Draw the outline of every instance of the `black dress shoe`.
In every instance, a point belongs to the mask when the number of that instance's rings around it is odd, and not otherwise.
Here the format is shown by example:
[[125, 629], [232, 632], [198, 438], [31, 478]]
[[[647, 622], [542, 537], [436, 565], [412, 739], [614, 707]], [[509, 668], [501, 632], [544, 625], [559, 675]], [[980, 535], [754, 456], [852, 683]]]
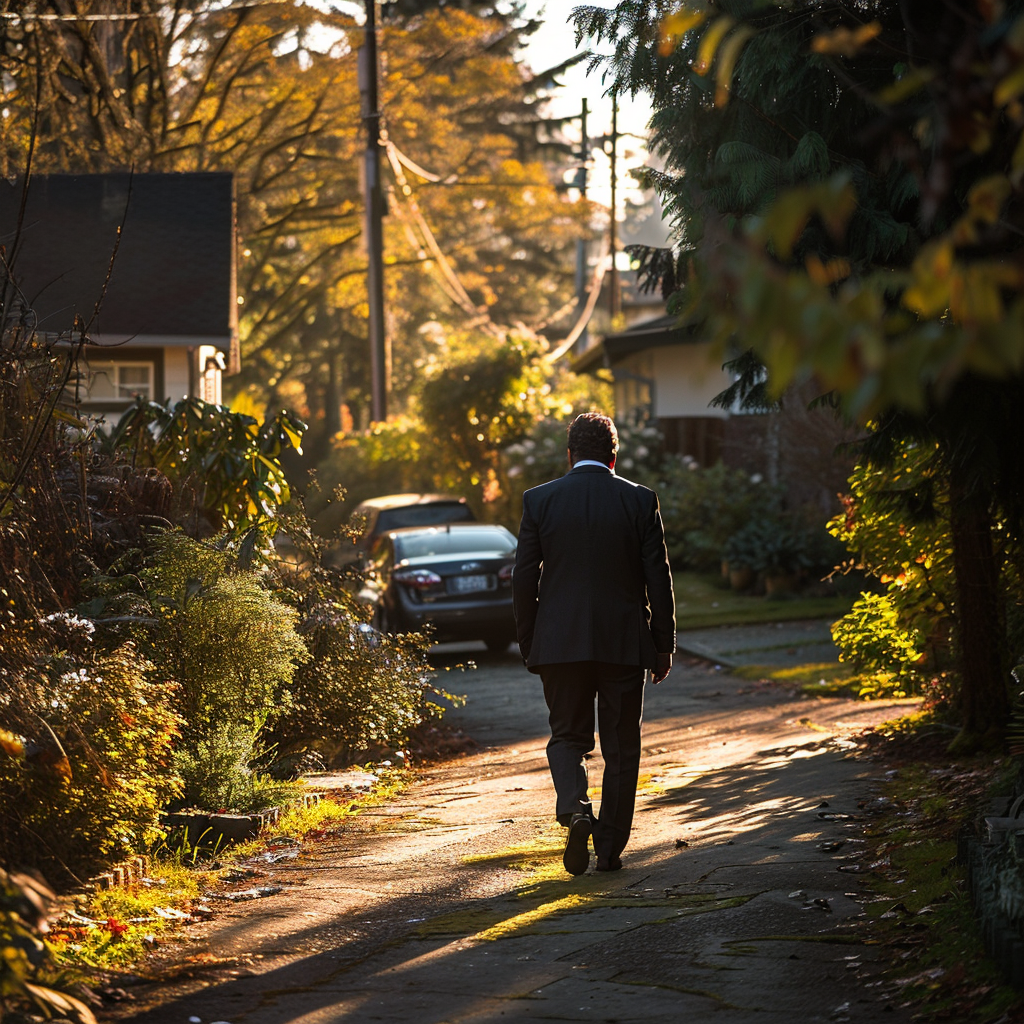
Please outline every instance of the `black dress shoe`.
[[604, 858], [598, 857], [596, 864], [596, 870], [601, 872], [612, 871], [616, 871], [622, 869], [622, 862], [620, 857], [615, 856], [610, 858]]
[[574, 814], [569, 827], [563, 857], [563, 866], [568, 873], [575, 876], [585, 873], [589, 865], [590, 858], [589, 841], [591, 830], [591, 820], [586, 814]]

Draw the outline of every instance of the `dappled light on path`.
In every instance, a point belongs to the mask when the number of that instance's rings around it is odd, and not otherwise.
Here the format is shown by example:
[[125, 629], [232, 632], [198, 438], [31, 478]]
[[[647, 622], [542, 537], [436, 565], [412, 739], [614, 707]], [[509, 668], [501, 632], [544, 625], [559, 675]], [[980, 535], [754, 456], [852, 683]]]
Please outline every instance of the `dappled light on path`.
[[[621, 872], [566, 876], [561, 866], [562, 830], [552, 821], [553, 801], [545, 758], [546, 714], [539, 685], [510, 653], [444, 682], [469, 700], [452, 718], [481, 744], [477, 753], [427, 768], [394, 802], [358, 815], [341, 831], [273, 870], [282, 895], [228, 911], [193, 939], [195, 947], [236, 959], [228, 966], [176, 975], [159, 1004], [137, 1018], [147, 1024], [181, 1024], [191, 1016], [240, 1024], [415, 1021], [419, 1024], [549, 1020], [674, 1022], [681, 1019], [790, 1024], [795, 1013], [811, 1019], [901, 1021], [901, 1012], [883, 1006], [866, 982], [878, 973], [872, 953], [849, 927], [860, 913], [854, 877], [835, 870], [857, 858], [858, 799], [870, 791], [870, 766], [853, 759], [843, 722], [892, 718], [893, 707], [806, 699], [783, 689], [757, 690], [695, 664], [680, 666], [665, 685], [648, 689], [644, 754], [635, 829]], [[822, 852], [823, 839], [842, 840], [839, 853]], [[600, 782], [601, 758], [594, 754], [590, 779]]]

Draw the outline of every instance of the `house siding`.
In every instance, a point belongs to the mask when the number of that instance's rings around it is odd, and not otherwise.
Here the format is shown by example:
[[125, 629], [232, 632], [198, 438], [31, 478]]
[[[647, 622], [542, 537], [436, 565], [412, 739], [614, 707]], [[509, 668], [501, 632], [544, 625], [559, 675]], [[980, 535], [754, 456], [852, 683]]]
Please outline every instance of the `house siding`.
[[654, 415], [658, 418], [689, 416], [707, 418], [727, 418], [728, 411], [710, 406], [711, 400], [732, 384], [732, 377], [721, 368], [720, 360], [713, 355], [712, 344], [708, 342], [665, 346], [652, 349], [649, 354], [653, 359], [652, 376], [655, 382]]
[[165, 384], [164, 393], [161, 398], [167, 400], [176, 401], [189, 395], [189, 350], [185, 348], [169, 348], [164, 349], [164, 378]]

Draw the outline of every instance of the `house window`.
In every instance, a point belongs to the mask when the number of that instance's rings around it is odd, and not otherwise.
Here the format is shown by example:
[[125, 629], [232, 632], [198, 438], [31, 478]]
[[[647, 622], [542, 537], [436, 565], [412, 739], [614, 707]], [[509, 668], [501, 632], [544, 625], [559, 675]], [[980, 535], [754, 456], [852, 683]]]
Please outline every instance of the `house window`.
[[128, 401], [138, 398], [149, 400], [153, 397], [154, 364], [149, 362], [104, 362], [90, 361], [86, 367], [85, 380], [85, 400], [93, 402]]

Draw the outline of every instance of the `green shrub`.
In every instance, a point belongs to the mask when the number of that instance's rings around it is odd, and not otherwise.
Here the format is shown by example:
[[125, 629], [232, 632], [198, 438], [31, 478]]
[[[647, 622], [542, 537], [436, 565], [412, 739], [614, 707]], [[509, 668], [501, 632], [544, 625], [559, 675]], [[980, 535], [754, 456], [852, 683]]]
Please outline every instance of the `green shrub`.
[[175, 683], [175, 701], [186, 724], [183, 740], [188, 747], [224, 724], [246, 726], [256, 733], [272, 715], [279, 714], [288, 706], [290, 684], [297, 664], [308, 658], [305, 646], [295, 630], [297, 611], [273, 597], [256, 572], [240, 570], [231, 551], [192, 540], [179, 531], [170, 531], [156, 539], [152, 564], [141, 576], [157, 621], [149, 637], [148, 651], [159, 671]]
[[124, 413], [108, 435], [101, 429], [97, 432], [105, 452], [116, 457], [129, 459], [133, 467], [152, 467], [170, 479], [175, 493], [173, 520], [194, 536], [206, 536], [224, 530], [237, 536], [256, 527], [272, 535], [277, 509], [290, 501], [290, 488], [280, 460], [281, 452], [291, 449], [299, 451], [306, 425], [284, 409], [260, 422], [251, 417], [192, 397], [165, 406], [140, 400]]
[[303, 786], [274, 779], [265, 771], [260, 771], [258, 765], [269, 760], [267, 752], [261, 748], [258, 735], [249, 726], [225, 723], [215, 726], [191, 744], [174, 752], [173, 763], [182, 780], [182, 791], [179, 805], [209, 810], [249, 813], [282, 803], [300, 793]]
[[405, 746], [411, 731], [428, 719], [440, 717], [444, 708], [435, 698], [451, 698], [433, 685], [425, 638], [416, 634], [392, 636], [375, 632], [365, 622], [366, 610], [355, 601], [343, 575], [322, 565], [324, 543], [301, 514], [292, 514], [284, 524], [295, 557], [269, 565], [275, 576], [275, 592], [302, 614], [298, 629], [310, 656], [297, 668], [291, 684], [291, 701], [286, 713], [274, 719], [264, 737], [284, 765], [313, 752], [329, 764], [347, 764]]
[[804, 531], [794, 518], [777, 513], [768, 513], [765, 517], [753, 519], [728, 539], [722, 550], [722, 556], [732, 568], [747, 568], [769, 575], [787, 575], [796, 574], [811, 566]]
[[363, 759], [374, 750], [404, 748], [412, 731], [429, 718], [440, 717], [441, 707], [434, 698], [443, 694], [432, 686], [424, 639], [416, 635], [381, 635], [368, 630], [342, 605], [335, 603], [313, 608], [300, 626], [312, 658], [297, 669], [293, 683], [293, 702], [288, 714], [277, 722], [270, 736], [282, 753], [314, 749], [330, 764], [346, 764]]
[[778, 505], [778, 492], [756, 475], [718, 463], [710, 468], [702, 468], [691, 459], [679, 456], [667, 456], [649, 484], [658, 491], [666, 534], [666, 543], [673, 568], [709, 571], [718, 568], [727, 541], [744, 527]]
[[950, 684], [944, 679], [952, 671], [954, 635], [953, 602], [954, 585], [953, 558], [944, 481], [935, 475], [931, 449], [906, 442], [891, 466], [877, 467], [858, 465], [850, 479], [850, 494], [843, 499], [844, 511], [828, 523], [829, 532], [844, 544], [853, 556], [854, 564], [885, 587], [885, 594], [863, 594], [849, 614], [832, 629], [842, 659], [857, 667], [865, 694], [944, 693]]
[[[155, 837], [160, 811], [178, 791], [180, 783], [171, 766], [171, 748], [182, 722], [173, 709], [170, 686], [151, 681], [150, 666], [129, 643], [103, 655], [87, 649], [73, 652], [55, 647], [19, 680], [6, 676], [8, 730], [0, 733], [0, 854], [2, 863], [36, 867], [58, 882], [91, 873], [112, 860], [143, 850]], [[34, 647], [41, 655], [45, 639], [40, 635]]]
[[918, 631], [902, 623], [897, 603], [891, 594], [863, 593], [847, 614], [832, 626], [832, 637], [840, 651], [840, 660], [849, 664], [859, 675], [862, 695], [904, 697], [917, 690], [919, 681], [918, 668], [925, 659], [924, 639]]

